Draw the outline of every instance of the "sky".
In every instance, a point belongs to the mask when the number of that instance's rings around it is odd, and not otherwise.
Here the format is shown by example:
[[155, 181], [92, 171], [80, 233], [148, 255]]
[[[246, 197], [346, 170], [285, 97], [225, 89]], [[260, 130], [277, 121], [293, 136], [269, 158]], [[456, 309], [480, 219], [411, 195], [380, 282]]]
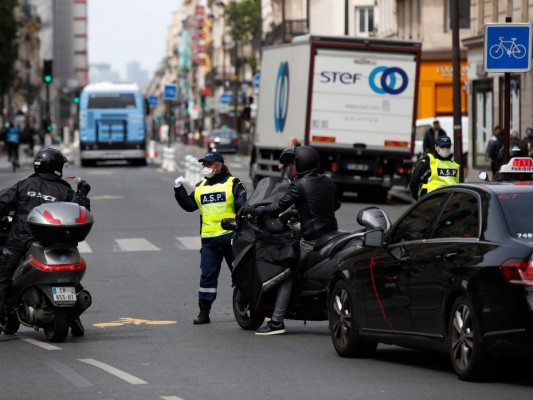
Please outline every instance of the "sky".
[[172, 20], [172, 11], [177, 11], [181, 0], [88, 0], [88, 52], [89, 63], [110, 63], [112, 68], [120, 73], [121, 79], [126, 79], [126, 66], [129, 62], [138, 61], [143, 70], [148, 70], [150, 78], [165, 55], [167, 32]]

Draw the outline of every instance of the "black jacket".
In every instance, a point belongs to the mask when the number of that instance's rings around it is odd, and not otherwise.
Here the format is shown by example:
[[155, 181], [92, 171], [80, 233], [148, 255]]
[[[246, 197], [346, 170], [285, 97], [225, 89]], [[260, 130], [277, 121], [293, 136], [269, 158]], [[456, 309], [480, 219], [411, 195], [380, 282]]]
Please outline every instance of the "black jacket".
[[28, 215], [33, 208], [42, 204], [52, 202], [75, 202], [85, 207], [90, 210], [90, 200], [85, 196], [77, 196], [75, 192], [68, 183], [55, 175], [47, 173], [36, 173], [20, 181], [11, 187], [0, 193], [0, 218], [5, 216], [14, 211], [13, 221], [12, 226], [7, 239], [6, 246], [23, 251], [26, 245], [32, 238], [27, 222], [26, 222]]
[[431, 126], [426, 132], [424, 136], [423, 143], [423, 150], [424, 154], [430, 153], [434, 151], [435, 149], [436, 139], [441, 136], [446, 136], [446, 132], [441, 128], [440, 127], [437, 131], [432, 127]]
[[336, 189], [334, 184], [330, 178], [315, 171], [312, 171], [301, 175], [289, 185], [287, 191], [277, 203], [270, 205], [265, 208], [264, 213], [272, 215], [278, 215], [294, 204], [300, 215], [300, 220], [302, 235], [305, 240], [315, 240], [319, 238], [323, 235], [333, 231], [338, 230], [338, 225], [335, 215], [335, 211], [339, 209], [341, 204], [338, 198]]

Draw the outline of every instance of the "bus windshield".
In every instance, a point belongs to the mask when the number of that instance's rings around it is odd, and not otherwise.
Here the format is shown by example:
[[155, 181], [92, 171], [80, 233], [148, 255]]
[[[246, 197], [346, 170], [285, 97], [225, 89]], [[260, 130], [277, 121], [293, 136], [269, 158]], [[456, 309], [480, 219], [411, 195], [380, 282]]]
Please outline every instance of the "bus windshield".
[[88, 101], [88, 109], [135, 109], [136, 107], [134, 94], [130, 93], [101, 93], [90, 94]]

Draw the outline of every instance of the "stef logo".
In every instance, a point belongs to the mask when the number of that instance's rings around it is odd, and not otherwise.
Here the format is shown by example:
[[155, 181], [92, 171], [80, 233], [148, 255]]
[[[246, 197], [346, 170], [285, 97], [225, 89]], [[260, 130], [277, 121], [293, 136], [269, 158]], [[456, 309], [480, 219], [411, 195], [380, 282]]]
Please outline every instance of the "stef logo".
[[398, 67], [391, 67], [379, 66], [372, 70], [369, 77], [369, 85], [373, 91], [379, 94], [386, 94], [396, 95], [401, 93], [408, 87], [408, 78], [406, 72], [402, 69]]
[[276, 133], [282, 133], [284, 129], [288, 110], [289, 98], [289, 67], [288, 62], [281, 62], [278, 71], [276, 83], [274, 103], [274, 120]]

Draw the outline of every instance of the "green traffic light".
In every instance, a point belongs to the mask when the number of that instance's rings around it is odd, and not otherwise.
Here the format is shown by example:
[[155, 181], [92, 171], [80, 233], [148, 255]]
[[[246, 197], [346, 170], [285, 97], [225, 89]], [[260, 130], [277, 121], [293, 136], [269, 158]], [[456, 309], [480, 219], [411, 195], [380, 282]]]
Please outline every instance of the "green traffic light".
[[77, 97], [74, 97], [73, 101], [75, 104], [79, 104], [80, 102], [80, 98], [76, 96]]
[[52, 83], [53, 79], [54, 78], [50, 75], [45, 75], [43, 80], [44, 80], [45, 83], [48, 84]]

